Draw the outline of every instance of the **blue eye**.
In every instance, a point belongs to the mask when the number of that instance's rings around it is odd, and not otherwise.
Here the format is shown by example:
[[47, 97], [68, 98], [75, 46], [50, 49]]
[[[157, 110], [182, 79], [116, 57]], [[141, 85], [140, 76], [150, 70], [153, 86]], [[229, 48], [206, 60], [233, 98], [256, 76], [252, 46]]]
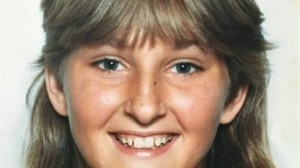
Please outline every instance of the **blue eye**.
[[200, 67], [191, 63], [185, 62], [181, 63], [178, 63], [174, 66], [171, 68], [171, 72], [173, 73], [186, 74], [192, 73], [197, 71], [201, 68]]
[[97, 62], [98, 63], [96, 63], [99, 68], [103, 70], [110, 71], [117, 71], [124, 70], [125, 68], [119, 61], [112, 59], [106, 58], [102, 60]]

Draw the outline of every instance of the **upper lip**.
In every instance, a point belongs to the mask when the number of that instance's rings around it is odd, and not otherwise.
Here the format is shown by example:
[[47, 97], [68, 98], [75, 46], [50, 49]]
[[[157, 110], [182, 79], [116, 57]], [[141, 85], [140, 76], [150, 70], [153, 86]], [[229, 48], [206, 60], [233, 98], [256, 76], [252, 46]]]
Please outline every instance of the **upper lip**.
[[169, 131], [146, 131], [148, 132], [144, 131], [138, 131], [124, 130], [120, 131], [122, 130], [118, 131], [109, 132], [109, 134], [118, 135], [118, 134], [121, 135], [127, 135], [131, 136], [144, 137], [154, 136], [163, 135], [178, 135], [178, 133]]

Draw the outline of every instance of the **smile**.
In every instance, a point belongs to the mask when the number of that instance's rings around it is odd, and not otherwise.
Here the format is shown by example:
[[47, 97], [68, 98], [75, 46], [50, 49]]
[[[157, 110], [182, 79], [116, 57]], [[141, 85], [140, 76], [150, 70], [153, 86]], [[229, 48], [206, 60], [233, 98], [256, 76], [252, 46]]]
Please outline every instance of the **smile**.
[[115, 137], [118, 142], [122, 145], [130, 148], [139, 149], [155, 149], [163, 147], [170, 143], [173, 140], [175, 136], [171, 134], [167, 135], [161, 135], [144, 137], [132, 136], [116, 134]]

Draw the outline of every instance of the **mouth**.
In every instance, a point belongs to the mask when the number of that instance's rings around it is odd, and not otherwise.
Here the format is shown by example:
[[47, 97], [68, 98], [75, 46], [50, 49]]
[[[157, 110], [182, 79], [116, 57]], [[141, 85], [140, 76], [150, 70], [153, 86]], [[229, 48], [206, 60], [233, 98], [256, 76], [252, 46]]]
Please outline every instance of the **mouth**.
[[159, 134], [146, 136], [144, 135], [132, 134], [113, 133], [111, 136], [116, 145], [117, 148], [124, 153], [130, 155], [132, 155], [140, 157], [152, 157], [158, 156], [168, 151], [175, 142], [179, 135], [170, 133], [166, 134]]
[[175, 135], [171, 134], [166, 135], [162, 135], [143, 137], [129, 136], [127, 135], [115, 134], [115, 139], [122, 145], [130, 148], [139, 149], [154, 149], [161, 148], [165, 146], [171, 142], [175, 137]]

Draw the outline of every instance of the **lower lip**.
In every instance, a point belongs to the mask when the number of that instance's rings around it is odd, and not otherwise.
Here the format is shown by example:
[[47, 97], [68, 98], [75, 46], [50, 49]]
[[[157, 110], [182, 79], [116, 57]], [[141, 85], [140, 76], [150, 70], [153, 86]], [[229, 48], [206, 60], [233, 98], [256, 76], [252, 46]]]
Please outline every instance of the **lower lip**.
[[172, 141], [165, 145], [165, 146], [154, 149], [138, 149], [127, 147], [123, 145], [118, 141], [116, 139], [112, 134], [111, 137], [117, 148], [118, 149], [123, 153], [124, 153], [128, 155], [137, 157], [142, 158], [146, 158], [157, 157], [164, 154], [165, 153], [170, 149], [175, 142], [177, 138], [175, 135], [172, 140]]

